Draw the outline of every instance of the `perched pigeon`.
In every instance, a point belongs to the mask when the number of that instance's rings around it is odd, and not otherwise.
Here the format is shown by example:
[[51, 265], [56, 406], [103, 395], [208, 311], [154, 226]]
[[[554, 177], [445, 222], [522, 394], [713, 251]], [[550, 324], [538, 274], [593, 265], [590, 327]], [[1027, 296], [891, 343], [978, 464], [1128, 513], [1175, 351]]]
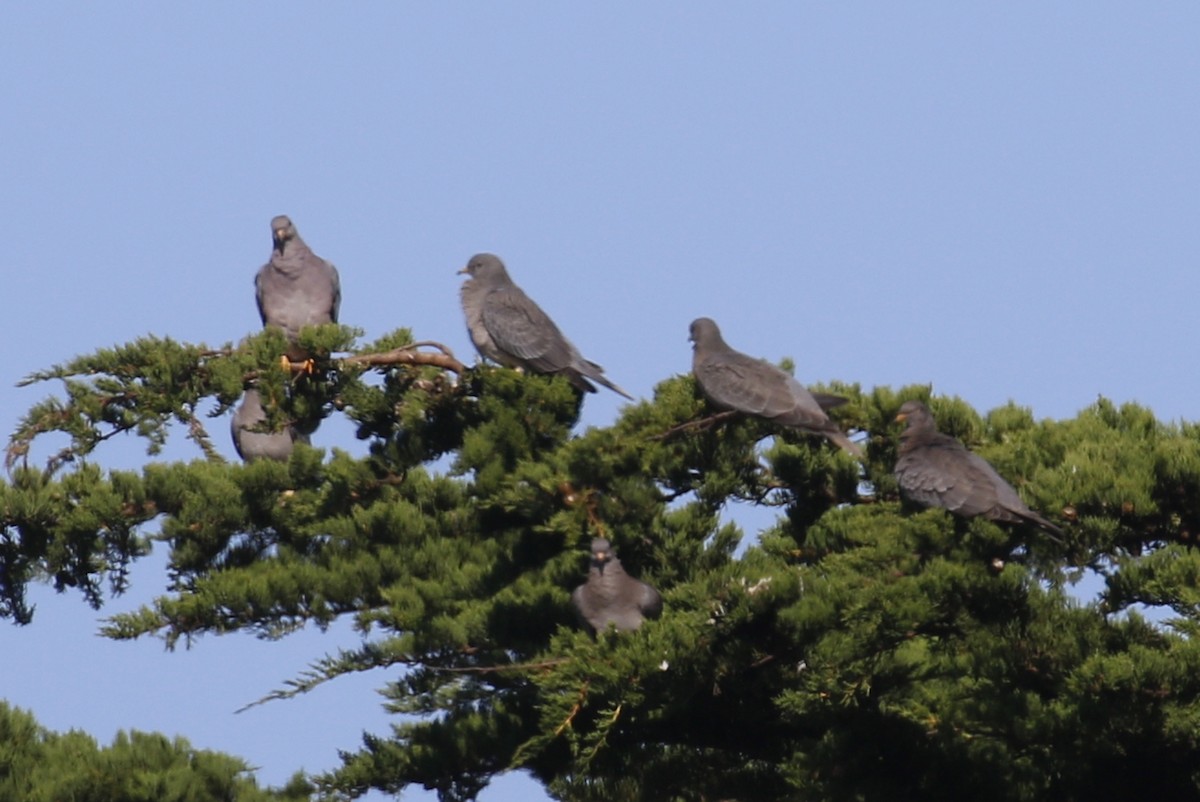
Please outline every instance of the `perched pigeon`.
[[764, 360], [754, 358], [733, 349], [723, 339], [716, 323], [708, 318], [698, 318], [690, 324], [690, 339], [693, 343], [693, 373], [703, 393], [716, 406], [749, 414], [805, 432], [822, 435], [855, 457], [863, 457], [862, 449], [847, 437], [826, 414], [825, 409], [837, 406], [842, 401], [838, 397], [820, 393], [819, 400], [789, 374]]
[[[275, 326], [283, 329], [293, 343], [302, 326], [337, 323], [341, 296], [339, 274], [332, 264], [316, 255], [304, 242], [287, 216], [276, 216], [271, 223], [274, 246], [270, 259], [257, 273], [255, 281], [258, 307], [264, 326]], [[307, 359], [308, 355], [297, 349], [291, 349], [287, 355], [288, 360], [300, 361]]]
[[601, 366], [584, 358], [543, 310], [512, 282], [502, 261], [493, 254], [476, 254], [459, 273], [468, 275], [460, 294], [470, 336], [481, 356], [506, 366], [525, 369], [533, 373], [565, 375], [580, 391], [596, 392], [594, 381], [632, 400], [632, 396], [605, 377]]
[[1029, 508], [1013, 489], [987, 461], [970, 451], [954, 437], [938, 432], [930, 411], [921, 401], [909, 400], [902, 405], [895, 420], [907, 423], [901, 435], [897, 461], [894, 470], [902, 494], [911, 501], [927, 507], [940, 507], [962, 517], [982, 516], [993, 521], [1032, 523], [1052, 533], [1063, 535], [1059, 528]]
[[245, 461], [263, 458], [285, 461], [290, 457], [295, 442], [310, 443], [308, 436], [297, 431], [296, 427], [292, 426], [277, 432], [253, 431], [257, 426], [265, 422], [267, 417], [257, 390], [252, 388], [246, 390], [241, 404], [236, 408], [231, 425], [231, 431], [235, 447], [240, 457]]
[[653, 587], [628, 575], [613, 552], [608, 539], [596, 538], [591, 543], [591, 559], [587, 581], [576, 588], [572, 595], [572, 604], [583, 624], [592, 632], [603, 631], [611, 624], [621, 631], [636, 630], [645, 618], [656, 618], [662, 613], [662, 597]]

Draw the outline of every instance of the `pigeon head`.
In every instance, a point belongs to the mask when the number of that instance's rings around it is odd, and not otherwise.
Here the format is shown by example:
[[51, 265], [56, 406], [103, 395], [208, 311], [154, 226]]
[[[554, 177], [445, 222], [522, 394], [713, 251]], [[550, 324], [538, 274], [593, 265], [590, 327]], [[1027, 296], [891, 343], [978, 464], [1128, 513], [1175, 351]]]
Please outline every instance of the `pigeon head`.
[[285, 247], [286, 243], [298, 237], [296, 229], [289, 217], [285, 215], [281, 215], [273, 218], [271, 222], [271, 227], [273, 238], [274, 247], [276, 251], [282, 253]]
[[459, 274], [467, 274], [470, 278], [485, 281], [509, 278], [506, 269], [502, 261], [495, 255], [487, 253], [473, 255], [465, 267], [458, 271]]
[[693, 344], [694, 348], [708, 347], [724, 343], [718, 326], [711, 318], [703, 317], [693, 320], [689, 328], [689, 339]]
[[604, 538], [596, 538], [592, 540], [591, 549], [591, 564], [603, 572], [605, 565], [615, 558], [609, 541]]
[[909, 400], [902, 405], [896, 416], [895, 421], [907, 423], [906, 430], [914, 430], [932, 428], [934, 424], [931, 412], [925, 404], [916, 400]]

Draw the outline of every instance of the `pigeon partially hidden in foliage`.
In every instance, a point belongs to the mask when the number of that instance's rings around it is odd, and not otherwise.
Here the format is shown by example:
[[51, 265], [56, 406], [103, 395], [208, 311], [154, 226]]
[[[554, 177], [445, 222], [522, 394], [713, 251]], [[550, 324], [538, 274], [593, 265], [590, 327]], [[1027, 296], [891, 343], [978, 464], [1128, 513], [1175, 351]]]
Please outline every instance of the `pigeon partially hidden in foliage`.
[[591, 543], [591, 558], [587, 581], [576, 588], [572, 595], [572, 604], [581, 622], [592, 632], [602, 632], [611, 625], [622, 631], [637, 630], [645, 618], [656, 619], [662, 612], [663, 603], [660, 593], [648, 584], [629, 576], [614, 553], [608, 539], [596, 538]]
[[244, 462], [262, 458], [284, 461], [290, 459], [295, 442], [310, 443], [307, 435], [299, 433], [294, 425], [277, 432], [259, 431], [254, 430], [267, 421], [267, 417], [258, 390], [251, 388], [246, 390], [242, 401], [236, 409], [231, 424], [231, 432], [235, 448]]
[[838, 397], [822, 393], [818, 399], [789, 374], [764, 360], [751, 357], [732, 348], [723, 339], [716, 322], [703, 316], [691, 322], [689, 339], [693, 342], [693, 374], [704, 395], [716, 406], [745, 413], [805, 432], [823, 436], [858, 459], [863, 457], [862, 449], [848, 438], [827, 415], [825, 410], [845, 402]]
[[502, 261], [495, 254], [476, 254], [459, 273], [470, 276], [462, 286], [460, 296], [471, 340], [482, 356], [503, 365], [542, 374], [563, 374], [579, 391], [596, 392], [594, 381], [632, 400], [632, 396], [605, 377], [601, 366], [584, 358], [578, 350], [561, 332], [552, 319], [511, 280]]
[[[333, 264], [315, 254], [305, 243], [288, 217], [281, 215], [272, 219], [273, 251], [268, 262], [259, 269], [255, 281], [257, 303], [263, 325], [281, 327], [293, 344], [302, 326], [337, 323], [341, 298], [340, 277]], [[292, 347], [286, 356], [286, 360], [303, 361], [309, 358], [302, 350]]]
[[1062, 530], [1028, 507], [1009, 483], [1005, 481], [987, 461], [970, 451], [958, 439], [938, 431], [930, 410], [921, 401], [909, 400], [902, 405], [895, 420], [907, 423], [901, 435], [894, 475], [905, 498], [926, 507], [940, 507], [962, 517], [982, 516], [993, 521], [1034, 524], [1051, 533], [1062, 535]]

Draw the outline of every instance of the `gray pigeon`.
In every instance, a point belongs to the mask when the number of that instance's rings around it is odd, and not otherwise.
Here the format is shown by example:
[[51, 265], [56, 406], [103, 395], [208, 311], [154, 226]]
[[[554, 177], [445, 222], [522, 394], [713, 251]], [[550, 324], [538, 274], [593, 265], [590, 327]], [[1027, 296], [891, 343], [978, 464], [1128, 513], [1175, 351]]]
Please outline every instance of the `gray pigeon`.
[[[305, 243], [288, 217], [281, 215], [271, 221], [274, 247], [270, 259], [258, 272], [255, 280], [257, 304], [264, 326], [276, 326], [284, 330], [289, 340], [294, 342], [302, 326], [337, 323], [341, 297], [339, 273], [332, 264], [316, 255]], [[309, 355], [293, 347], [285, 357], [291, 361], [305, 361]]]
[[231, 425], [233, 441], [238, 454], [245, 461], [263, 458], [284, 461], [289, 459], [295, 442], [310, 443], [308, 436], [297, 431], [296, 427], [292, 426], [277, 432], [253, 431], [256, 427], [266, 421], [267, 417], [257, 390], [252, 388], [246, 390], [241, 404], [236, 408]]
[[615, 556], [607, 539], [595, 538], [591, 545], [591, 558], [587, 581], [576, 588], [572, 595], [572, 604], [582, 623], [593, 633], [604, 630], [611, 624], [621, 631], [637, 630], [645, 618], [658, 618], [662, 611], [663, 603], [660, 594], [651, 586], [626, 574], [619, 559]]
[[739, 411], [805, 432], [822, 435], [855, 457], [863, 458], [862, 449], [847, 437], [826, 414], [825, 409], [837, 406], [836, 397], [822, 394], [819, 400], [789, 374], [764, 360], [751, 357], [733, 349], [724, 341], [716, 323], [708, 318], [699, 318], [690, 323], [690, 339], [693, 343], [693, 374], [705, 396], [718, 407]]
[[940, 507], [962, 517], [982, 516], [994, 521], [1031, 523], [1058, 535], [1064, 534], [1059, 528], [1029, 508], [1009, 483], [1005, 481], [987, 461], [970, 451], [956, 438], [939, 432], [929, 409], [921, 401], [909, 400], [902, 405], [895, 420], [907, 423], [902, 433], [894, 473], [902, 494], [908, 499], [925, 507]]
[[594, 381], [633, 401], [632, 396], [605, 377], [601, 366], [584, 358], [543, 310], [512, 282], [502, 261], [493, 254], [476, 254], [459, 273], [470, 276], [462, 286], [460, 295], [471, 340], [482, 356], [503, 365], [536, 373], [565, 375], [578, 390], [595, 393]]

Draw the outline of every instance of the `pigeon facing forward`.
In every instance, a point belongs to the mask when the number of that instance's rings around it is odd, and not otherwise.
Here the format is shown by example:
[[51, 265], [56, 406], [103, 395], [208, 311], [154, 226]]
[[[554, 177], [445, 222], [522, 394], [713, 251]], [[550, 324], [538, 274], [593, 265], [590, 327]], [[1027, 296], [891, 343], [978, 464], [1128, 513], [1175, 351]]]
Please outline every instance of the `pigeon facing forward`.
[[[302, 326], [337, 323], [341, 297], [339, 274], [334, 266], [314, 253], [301, 238], [288, 216], [276, 216], [271, 223], [274, 247], [269, 261], [258, 271], [255, 281], [258, 308], [264, 325], [282, 328], [293, 344]], [[287, 359], [299, 361], [307, 359], [308, 355], [293, 347], [287, 355]]]
[[789, 374], [764, 360], [751, 357], [732, 348], [723, 339], [716, 323], [708, 318], [698, 318], [690, 324], [690, 339], [693, 343], [693, 374], [704, 395], [716, 406], [752, 415], [805, 432], [822, 435], [855, 457], [863, 458], [862, 449], [847, 437], [826, 414], [825, 409], [839, 405], [837, 397], [821, 394], [820, 401]]
[[246, 390], [242, 401], [235, 411], [231, 425], [233, 441], [238, 454], [245, 461], [263, 458], [284, 461], [289, 460], [295, 442], [310, 443], [308, 436], [298, 432], [294, 425], [277, 432], [253, 431], [256, 427], [266, 421], [267, 417], [257, 390], [252, 388]]
[[603, 631], [611, 624], [621, 631], [636, 630], [646, 618], [658, 618], [663, 606], [661, 595], [652, 586], [627, 575], [606, 538], [595, 538], [591, 545], [591, 558], [587, 581], [576, 588], [572, 595], [572, 604], [582, 623], [593, 633]]
[[498, 257], [487, 253], [474, 255], [459, 273], [470, 276], [462, 286], [460, 295], [471, 340], [482, 356], [503, 365], [542, 374], [563, 374], [579, 391], [596, 392], [594, 381], [632, 400], [632, 396], [605, 377], [601, 366], [584, 358], [578, 350], [561, 332], [548, 315], [511, 280], [503, 263]]
[[956, 438], [939, 432], [929, 409], [921, 401], [909, 400], [902, 405], [895, 420], [907, 423], [902, 433], [894, 473], [902, 494], [911, 501], [926, 507], [940, 507], [962, 517], [982, 516], [993, 521], [1032, 523], [1054, 534], [1063, 535], [1059, 528], [1029, 508], [1021, 499], [1013, 487], [1005, 481], [987, 461], [970, 451]]

